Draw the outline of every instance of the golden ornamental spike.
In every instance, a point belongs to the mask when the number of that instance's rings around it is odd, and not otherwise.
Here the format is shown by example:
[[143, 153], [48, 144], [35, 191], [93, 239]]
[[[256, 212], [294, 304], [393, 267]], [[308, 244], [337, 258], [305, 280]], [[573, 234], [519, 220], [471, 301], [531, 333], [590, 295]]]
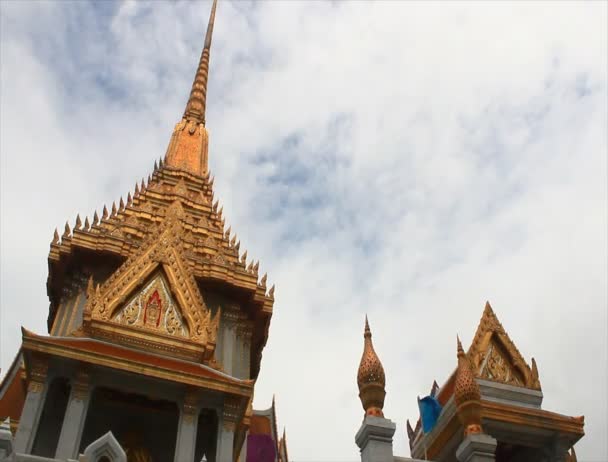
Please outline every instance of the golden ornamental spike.
[[364, 349], [357, 374], [357, 382], [359, 390], [359, 396], [366, 415], [383, 417], [383, 412], [384, 400], [386, 395], [385, 388], [385, 375], [383, 367], [373, 347], [371, 331], [369, 327], [369, 323], [366, 315], [365, 321], [364, 338]]
[[97, 211], [94, 212], [93, 222], [93, 226], [95, 226], [99, 223], [99, 219]]
[[82, 224], [81, 219], [78, 213], [75, 221], [75, 225], [74, 229], [76, 230], [80, 230], [82, 228]]
[[70, 232], [70, 227], [68, 222], [66, 222], [64, 230], [63, 238], [69, 238], [70, 236], [71, 230]]
[[52, 244], [59, 244], [60, 239], [59, 234], [57, 228], [55, 228], [54, 235], [53, 237]]
[[481, 395], [479, 387], [472, 370], [470, 362], [462, 347], [459, 337], [457, 335], [457, 351], [458, 365], [454, 388], [454, 397], [457, 408], [456, 411], [459, 419], [464, 427], [464, 432], [465, 436], [472, 434], [482, 433], [481, 418]]
[[90, 225], [88, 217], [85, 217], [84, 229], [88, 231], [90, 229]]

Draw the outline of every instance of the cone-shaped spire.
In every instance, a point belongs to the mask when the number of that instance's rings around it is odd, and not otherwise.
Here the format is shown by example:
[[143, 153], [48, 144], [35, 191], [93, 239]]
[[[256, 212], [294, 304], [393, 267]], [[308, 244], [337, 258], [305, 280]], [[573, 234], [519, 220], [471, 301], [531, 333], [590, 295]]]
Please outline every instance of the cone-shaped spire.
[[478, 433], [482, 433], [481, 420], [481, 395], [479, 387], [472, 370], [470, 362], [463, 349], [459, 338], [457, 335], [457, 350], [458, 366], [456, 375], [454, 397], [457, 407], [457, 413], [460, 420], [464, 427], [464, 432], [465, 436], [471, 434]]
[[176, 125], [165, 156], [165, 162], [168, 167], [186, 171], [193, 174], [204, 177], [208, 172], [208, 135], [205, 125], [206, 102], [210, 52], [217, 2], [214, 0], [212, 6], [203, 49], [190, 94], [182, 120]]
[[366, 415], [371, 415], [383, 417], [383, 409], [385, 394], [385, 373], [382, 365], [374, 349], [371, 338], [372, 336], [368, 320], [366, 315], [365, 322], [364, 339], [364, 349], [358, 371], [357, 380], [359, 391], [359, 395]]
[[217, 0], [214, 0], [213, 3], [209, 20], [203, 49], [190, 94], [184, 113], [184, 119], [195, 122], [205, 124], [206, 97], [209, 68], [210, 51], [217, 3]]

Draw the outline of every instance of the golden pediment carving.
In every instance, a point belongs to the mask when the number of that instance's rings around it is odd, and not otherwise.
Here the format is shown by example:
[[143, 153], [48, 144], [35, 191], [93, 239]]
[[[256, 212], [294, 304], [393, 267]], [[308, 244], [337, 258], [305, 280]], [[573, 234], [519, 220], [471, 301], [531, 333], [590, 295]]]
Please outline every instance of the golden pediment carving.
[[[84, 325], [94, 334], [101, 334], [105, 338], [127, 341], [135, 345], [151, 346], [155, 342], [162, 342], [161, 338], [178, 337], [177, 349], [182, 342], [189, 353], [185, 355], [190, 358], [197, 351], [206, 359], [211, 359], [215, 347], [220, 316], [219, 310], [213, 316], [203, 299], [185, 261], [183, 244], [185, 231], [181, 223], [184, 213], [181, 203], [177, 201], [168, 208], [165, 218], [156, 231], [149, 236], [141, 247], [102, 284], [94, 287], [90, 280], [84, 314]], [[171, 346], [165, 345], [164, 351], [171, 351], [175, 343], [167, 341]], [[128, 338], [131, 333], [138, 339]], [[191, 345], [183, 342], [190, 339]], [[146, 334], [155, 338], [146, 338]]]
[[152, 280], [121, 309], [113, 316], [112, 320], [117, 323], [129, 326], [150, 329], [170, 335], [185, 337], [189, 336], [188, 327], [183, 320], [181, 312], [171, 295], [164, 277], [160, 274], [155, 276]]
[[481, 354], [480, 363], [478, 374], [481, 378], [498, 381], [508, 384], [519, 386], [524, 386], [525, 384], [520, 372], [511, 364], [507, 355], [503, 352], [501, 347], [492, 341], [486, 351]]
[[532, 367], [527, 363], [506, 332], [489, 303], [486, 303], [485, 309], [471, 346], [468, 352], [468, 356], [472, 361], [477, 376], [481, 378], [533, 389], [541, 389], [536, 362], [532, 357]]

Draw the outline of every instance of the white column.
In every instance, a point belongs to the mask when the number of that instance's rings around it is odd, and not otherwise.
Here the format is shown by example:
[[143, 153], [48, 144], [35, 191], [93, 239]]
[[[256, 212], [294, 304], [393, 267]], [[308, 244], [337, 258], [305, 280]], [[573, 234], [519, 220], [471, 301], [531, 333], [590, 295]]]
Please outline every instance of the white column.
[[355, 442], [360, 449], [362, 462], [393, 462], [393, 455], [392, 438], [396, 429], [396, 425], [388, 419], [381, 417], [367, 415], [355, 437]]
[[77, 458], [82, 434], [85, 422], [89, 404], [91, 392], [89, 384], [89, 374], [83, 369], [77, 372], [72, 384], [69, 401], [67, 406], [57, 447], [55, 458], [60, 459], [73, 459]]
[[488, 435], [481, 433], [467, 435], [458, 448], [455, 454], [459, 462], [491, 462], [495, 461], [495, 453], [497, 445], [497, 440]]
[[45, 360], [39, 359], [31, 359], [32, 363], [30, 367], [28, 391], [21, 415], [18, 429], [15, 438], [14, 447], [15, 453], [29, 454], [32, 449], [33, 444], [48, 388], [48, 381], [47, 376], [48, 368], [48, 364]]
[[227, 397], [224, 401], [222, 415], [219, 424], [217, 441], [216, 462], [232, 462], [233, 458], [234, 442], [234, 437], [239, 409], [239, 405], [238, 400]]
[[185, 395], [180, 414], [174, 462], [194, 462], [196, 446], [196, 440], [198, 421], [199, 408], [198, 403], [198, 395], [193, 391], [188, 391]]

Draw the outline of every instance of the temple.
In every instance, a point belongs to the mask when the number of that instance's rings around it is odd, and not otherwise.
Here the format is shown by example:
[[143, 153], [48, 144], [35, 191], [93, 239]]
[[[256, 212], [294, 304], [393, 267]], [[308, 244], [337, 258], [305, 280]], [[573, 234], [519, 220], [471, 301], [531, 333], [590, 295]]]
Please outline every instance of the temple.
[[78, 216], [73, 227], [66, 223], [63, 234], [55, 233], [49, 248], [47, 290], [50, 301], [47, 336], [22, 329], [22, 346], [0, 385], [0, 418], [5, 421], [0, 437], [0, 451], [14, 460], [157, 461], [287, 461], [286, 439], [277, 435], [274, 399], [270, 411], [253, 411], [254, 384], [258, 376], [273, 309], [275, 287], [267, 288], [267, 275], [259, 276], [259, 262], [248, 261], [236, 236], [227, 225], [215, 197], [208, 167], [208, 134], [205, 123], [207, 84], [216, 4], [214, 0], [199, 64], [183, 116], [175, 127], [164, 158], [155, 164], [152, 173], [125, 196], [84, 221]]
[[[364, 419], [355, 440], [361, 451], [361, 462], [400, 462], [426, 460], [443, 462], [576, 462], [575, 443], [584, 436], [584, 417], [569, 417], [542, 409], [543, 396], [536, 362], [532, 357], [531, 365], [526, 362], [502, 326], [489, 303], [487, 303], [470, 348], [465, 352], [459, 338], [457, 341], [455, 368], [443, 386], [433, 383], [429, 397], [418, 401], [422, 416], [413, 428], [407, 419], [406, 428], [412, 459], [393, 455], [392, 440], [397, 425], [384, 416], [385, 372], [371, 342], [371, 331], [366, 317], [364, 337], [364, 350], [357, 376], [361, 402], [364, 410]], [[428, 409], [422, 402], [435, 404]]]
[[[279, 434], [275, 399], [267, 410], [253, 410], [254, 387], [261, 370], [262, 354], [267, 341], [275, 297], [266, 275], [259, 276], [259, 262], [248, 261], [213, 195], [213, 180], [208, 169], [209, 141], [205, 117], [212, 36], [217, 4], [214, 0], [200, 60], [183, 116], [175, 126], [164, 158], [157, 162], [147, 180], [136, 182], [133, 190], [89, 219], [76, 217], [75, 225], [53, 235], [48, 258], [48, 336], [22, 329], [22, 344], [0, 385], [0, 461], [161, 462], [289, 462], [286, 433]], [[577, 462], [573, 447], [584, 434], [584, 418], [565, 416], [542, 409], [543, 395], [536, 361], [526, 362], [487, 303], [471, 346], [466, 351], [458, 338], [453, 370], [441, 387], [434, 382], [429, 396], [418, 400], [422, 415], [413, 427], [408, 420], [398, 437], [409, 439], [411, 458], [394, 456], [392, 444], [397, 425], [384, 414], [387, 375], [373, 345], [369, 321], [365, 319], [363, 355], [356, 378], [364, 417], [355, 438], [363, 462], [400, 462], [422, 460], [441, 462]]]

